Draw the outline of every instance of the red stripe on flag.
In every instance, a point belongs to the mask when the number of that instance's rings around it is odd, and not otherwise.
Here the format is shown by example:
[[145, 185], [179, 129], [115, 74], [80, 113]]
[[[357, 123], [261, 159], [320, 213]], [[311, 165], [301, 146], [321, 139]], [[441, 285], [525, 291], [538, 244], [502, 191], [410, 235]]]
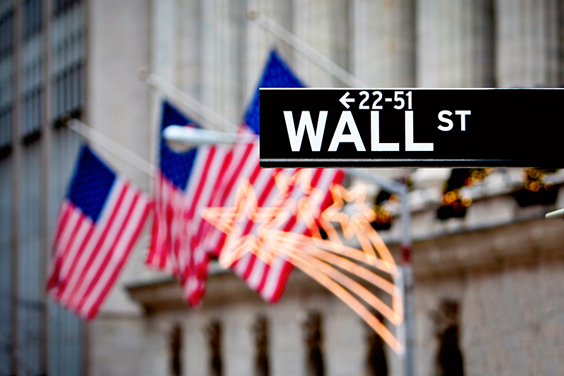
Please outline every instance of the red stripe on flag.
[[101, 304], [115, 282], [129, 255], [133, 249], [133, 247], [143, 228], [150, 211], [151, 206], [146, 204], [142, 214], [136, 223], [134, 232], [127, 242], [123, 256], [119, 260], [117, 265], [111, 272], [111, 276], [104, 286], [100, 294], [93, 304], [91, 308], [86, 315], [87, 319], [95, 318]]
[[[85, 247], [81, 249], [80, 257], [77, 257], [74, 262], [68, 276], [69, 285], [64, 286], [60, 293], [61, 298], [71, 302], [84, 281], [84, 271], [89, 269], [96, 256], [103, 244], [120, 207], [123, 199], [127, 191], [122, 188], [119, 193], [117, 205], [113, 209], [107, 224], [103, 229], [102, 234], [96, 238], [92, 239], [95, 243], [94, 249], [88, 253], [84, 252], [86, 248], [90, 246], [90, 242], [87, 243]], [[77, 268], [83, 258], [86, 258], [86, 264], [79, 269]], [[70, 287], [70, 291], [67, 291], [67, 287]]]
[[[62, 247], [62, 251], [60, 255], [57, 259], [61, 262], [61, 269], [64, 267], [63, 263], [65, 260], [69, 260], [69, 257], [74, 256], [76, 259], [76, 253], [72, 254], [75, 249], [76, 251], [75, 239], [82, 227], [84, 225], [88, 226], [90, 221], [88, 217], [84, 214], [80, 214], [80, 216], [74, 225], [69, 231], [72, 231], [72, 236], [68, 240], [64, 242], [65, 246]], [[62, 275], [63, 281], [64, 284], [66, 277], [66, 275]], [[61, 274], [63, 271], [61, 270]]]
[[[87, 285], [86, 290], [81, 296], [77, 297], [77, 301], [76, 306], [81, 311], [85, 301], [90, 294], [101, 277], [103, 272], [106, 268], [112, 256], [112, 247], [110, 246], [107, 253], [104, 255], [101, 254], [97, 256], [102, 257], [102, 261], [98, 267], [92, 278], [85, 282]], [[135, 195], [133, 198], [133, 202], [124, 210], [128, 210], [127, 211], [125, 219], [122, 221], [117, 234], [116, 235], [116, 239], [120, 239], [120, 238], [126, 227], [131, 219], [131, 215], [138, 200], [139, 196]], [[123, 188], [127, 189], [128, 187]], [[120, 241], [116, 240], [115, 242]]]
[[[69, 275], [77, 263], [81, 256], [81, 251], [88, 242], [91, 236], [94, 231], [94, 227], [92, 227], [91, 220], [87, 217], [77, 208], [73, 204], [72, 210], [81, 215], [81, 220], [82, 226], [87, 226], [89, 230], [79, 246], [74, 245], [69, 242], [62, 243], [62, 251], [60, 256], [62, 261], [61, 272], [59, 284], [59, 290], [62, 294], [66, 287], [69, 279]], [[74, 231], [78, 231], [78, 228], [75, 226], [70, 230]]]
[[285, 262], [282, 270], [279, 276], [279, 279], [275, 291], [269, 299], [270, 302], [273, 303], [277, 302], [281, 297], [288, 279], [290, 274], [293, 269], [293, 265], [289, 262]]
[[[279, 192], [275, 182], [275, 174], [282, 170], [260, 169], [258, 157], [258, 146], [255, 142], [245, 145], [235, 145], [227, 152], [219, 147], [199, 149], [186, 192], [167, 190], [163, 186], [161, 191], [156, 191], [156, 204], [154, 220], [159, 224], [153, 226], [150, 254], [146, 260], [154, 266], [159, 256], [159, 265], [172, 265], [173, 274], [179, 278], [186, 298], [191, 305], [198, 305], [205, 289], [207, 269], [210, 254], [219, 255], [225, 245], [226, 235], [201, 217], [201, 210], [207, 207], [229, 207], [233, 204], [238, 184], [247, 181], [252, 185], [256, 193], [259, 207], [279, 204]], [[265, 300], [273, 302], [279, 299], [292, 267], [283, 256], [274, 261], [277, 264], [267, 265], [253, 254], [247, 254], [233, 264], [232, 269], [252, 288], [261, 294]], [[331, 200], [328, 183], [342, 172], [318, 169], [312, 171], [311, 186], [318, 187], [327, 193], [322, 206]], [[304, 234], [308, 231], [304, 223], [298, 221], [292, 216], [283, 227], [283, 231], [297, 231]], [[255, 233], [262, 225], [249, 220], [242, 224], [242, 236]], [[169, 205], [166, 218], [162, 218], [163, 214], [159, 205]], [[175, 244], [175, 251], [167, 252], [164, 244]], [[296, 190], [291, 199], [297, 200], [306, 193], [301, 194]], [[250, 133], [246, 126], [242, 126], [240, 133]], [[159, 236], [163, 237], [162, 241], [157, 243]], [[180, 228], [187, 229], [185, 234]], [[329, 179], [326, 174], [333, 175]]]
[[69, 217], [72, 212], [68, 204], [67, 206], [66, 201], [65, 201], [61, 207], [61, 209], [59, 215], [60, 219], [56, 220], [59, 224], [56, 234], [55, 239], [55, 243], [57, 243], [60, 239], [61, 235], [63, 232], [66, 226]]
[[50, 276], [47, 283], [47, 290], [52, 288], [56, 286], [59, 282], [59, 275], [62, 265], [62, 260], [59, 256], [57, 250], [57, 245], [60, 240], [62, 234], [70, 216], [72, 211], [65, 201], [64, 201], [59, 211], [58, 218], [58, 222], [59, 224], [56, 232], [55, 239], [53, 246], [52, 255], [52, 263], [51, 267]]
[[[57, 233], [72, 231], [72, 236], [65, 238], [60, 235], [54, 245], [55, 259], [63, 261], [52, 272], [49, 280], [58, 280], [57, 284], [48, 285], [50, 295], [68, 308], [88, 319], [94, 318], [101, 304], [114, 283], [134, 245], [153, 205], [140, 190], [119, 179], [114, 184], [104, 204], [104, 208], [98, 222], [93, 222], [71, 203], [65, 200], [61, 208], [68, 207], [68, 219], [71, 215], [79, 218], [74, 224], [67, 220], [58, 222]], [[65, 267], [68, 271], [65, 276]]]

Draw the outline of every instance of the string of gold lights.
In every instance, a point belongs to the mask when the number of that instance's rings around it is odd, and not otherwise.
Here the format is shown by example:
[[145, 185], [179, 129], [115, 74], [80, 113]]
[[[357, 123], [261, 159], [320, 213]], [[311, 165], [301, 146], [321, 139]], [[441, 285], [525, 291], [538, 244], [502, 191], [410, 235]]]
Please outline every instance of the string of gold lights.
[[[280, 249], [290, 250], [287, 256], [291, 263], [294, 258], [299, 258], [302, 262], [306, 262], [310, 266], [328, 276], [333, 280], [349, 290], [380, 312], [391, 322], [396, 325], [400, 324], [403, 320], [401, 300], [401, 292], [394, 284], [375, 274], [368, 269], [332, 254], [314, 247], [307, 247], [303, 249], [298, 247], [284, 247]], [[367, 281], [380, 288], [391, 295], [393, 300], [392, 309], [388, 306], [363, 286], [329, 264], [333, 265]]]
[[402, 353], [404, 349], [403, 345], [395, 337], [384, 324], [377, 319], [375, 315], [371, 312], [359, 301], [343, 287], [323, 273], [315, 268], [310, 266], [307, 262], [303, 262], [299, 257], [292, 257], [291, 262], [296, 266], [325, 287], [357, 313], [368, 325], [372, 327], [391, 348], [397, 353]]

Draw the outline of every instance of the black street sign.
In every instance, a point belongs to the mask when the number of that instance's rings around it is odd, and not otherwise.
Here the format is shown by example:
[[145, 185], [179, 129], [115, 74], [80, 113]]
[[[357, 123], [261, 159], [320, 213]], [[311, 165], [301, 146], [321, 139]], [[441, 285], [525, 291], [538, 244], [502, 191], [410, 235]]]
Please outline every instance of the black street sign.
[[386, 89], [260, 89], [260, 167], [523, 167], [564, 168], [562, 112], [564, 108], [564, 89], [418, 89], [414, 88]]

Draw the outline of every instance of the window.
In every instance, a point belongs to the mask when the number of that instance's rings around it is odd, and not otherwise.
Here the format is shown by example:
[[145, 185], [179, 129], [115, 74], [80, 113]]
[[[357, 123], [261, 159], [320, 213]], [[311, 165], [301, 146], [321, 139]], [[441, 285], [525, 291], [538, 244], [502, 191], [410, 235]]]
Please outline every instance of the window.
[[30, 144], [39, 139], [41, 126], [43, 119], [43, 102], [45, 79], [44, 80], [45, 72], [44, 63], [45, 59], [44, 36], [42, 28], [42, 16], [43, 12], [42, 8], [43, 2], [38, 0], [25, 0], [23, 3], [23, 25], [21, 87], [23, 134], [23, 140], [24, 144]]
[[222, 328], [221, 323], [217, 320], [213, 319], [209, 324], [206, 331], [207, 338], [210, 351], [209, 366], [209, 376], [223, 376], [223, 367], [221, 342]]
[[12, 146], [13, 123], [14, 85], [14, 15], [14, 11], [12, 2], [5, 1], [0, 3], [0, 160], [5, 158], [11, 154]]
[[[367, 355], [366, 360], [367, 376], [388, 376], [388, 366], [384, 346], [384, 342], [380, 336], [369, 326], [365, 325], [367, 333], [366, 339], [367, 341]], [[377, 312], [376, 316], [379, 321], [383, 323], [383, 318], [381, 314]]]
[[[84, 0], [72, 3], [65, 1], [65, 6], [55, 11], [60, 2], [37, 0], [0, 0], [0, 181], [5, 182], [0, 188], [3, 204], [9, 203], [12, 215], [0, 218], [4, 225], [8, 219], [12, 227], [2, 231], [4, 241], [0, 242], [0, 251], [3, 255], [2, 280], [12, 282], [2, 287], [2, 295], [13, 297], [0, 306], [0, 336], [11, 342], [12, 351], [18, 354], [19, 360], [4, 351], [0, 351], [0, 369], [18, 373], [27, 372], [31, 374], [82, 375], [84, 367], [83, 321], [53, 302], [48, 302], [49, 314], [45, 310], [44, 287], [41, 281], [45, 267], [43, 257], [44, 231], [53, 224], [41, 214], [57, 210], [57, 201], [64, 195], [80, 138], [73, 133], [61, 130], [52, 133], [50, 160], [45, 160], [43, 152], [46, 140], [40, 138], [45, 125], [46, 103], [50, 102], [54, 107], [61, 105], [59, 98], [75, 98], [73, 108], [81, 110], [84, 87], [82, 73], [77, 76], [65, 72], [76, 72], [77, 61], [84, 65], [85, 52], [83, 44], [85, 32]], [[60, 76], [75, 78], [65, 84], [64, 93], [56, 90], [55, 85]], [[48, 186], [41, 168], [49, 163], [51, 167]], [[17, 159], [9, 158], [13, 150], [18, 150]], [[11, 268], [11, 260], [17, 260], [17, 269]], [[49, 72], [47, 66], [49, 52], [52, 57]], [[17, 247], [10, 247], [12, 239], [17, 239]], [[17, 193], [8, 183], [18, 185]], [[20, 139], [15, 140], [16, 125]], [[46, 187], [49, 198], [43, 195]], [[46, 33], [48, 25], [52, 33]], [[16, 253], [18, 258], [11, 258]]]
[[459, 346], [459, 325], [458, 316], [459, 308], [457, 302], [446, 298], [442, 302], [438, 312], [434, 313], [435, 328], [435, 332], [439, 341], [439, 348], [437, 356], [437, 362], [438, 374], [442, 376], [463, 376], [464, 372], [462, 351]]
[[170, 367], [171, 375], [176, 376], [182, 376], [182, 331], [181, 327], [177, 323], [172, 329], [170, 335], [169, 343], [170, 351]]
[[306, 368], [306, 374], [309, 376], [324, 376], [325, 372], [324, 359], [322, 348], [323, 335], [322, 334], [322, 317], [320, 313], [316, 312], [310, 312], [303, 326], [307, 351]]
[[263, 316], [258, 316], [253, 326], [253, 332], [255, 347], [255, 376], [267, 376], [270, 374], [270, 370], [268, 349], [268, 322], [267, 318]]
[[52, 114], [56, 124], [61, 124], [66, 117], [79, 117], [83, 111], [85, 86], [85, 58], [86, 54], [85, 41], [86, 36], [85, 25], [85, 5], [83, 0], [55, 0], [54, 4], [52, 24], [52, 38], [51, 45], [53, 62], [52, 67]]

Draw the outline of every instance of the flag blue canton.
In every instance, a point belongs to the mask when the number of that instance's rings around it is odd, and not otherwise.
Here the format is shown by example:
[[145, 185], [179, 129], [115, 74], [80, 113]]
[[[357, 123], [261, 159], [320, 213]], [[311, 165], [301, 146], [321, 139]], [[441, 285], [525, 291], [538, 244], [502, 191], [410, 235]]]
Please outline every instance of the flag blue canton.
[[113, 184], [116, 178], [116, 174], [97, 157], [88, 146], [84, 145], [81, 150], [78, 163], [67, 195], [68, 199], [86, 215], [96, 222], [101, 212]]
[[[259, 88], [300, 88], [305, 86], [290, 69], [277, 53], [273, 50], [270, 54], [265, 70], [259, 84]], [[245, 116], [245, 122], [249, 128], [259, 135], [259, 91], [257, 90]]]
[[[177, 153], [169, 148], [161, 133], [160, 144], [160, 168], [162, 173], [176, 186], [183, 191], [186, 189], [188, 181], [194, 162], [197, 153], [197, 149], [192, 149], [183, 153]], [[161, 131], [171, 125], [188, 125], [197, 126], [190, 120], [183, 115], [170, 104], [166, 100], [163, 104], [163, 113], [162, 118]]]

